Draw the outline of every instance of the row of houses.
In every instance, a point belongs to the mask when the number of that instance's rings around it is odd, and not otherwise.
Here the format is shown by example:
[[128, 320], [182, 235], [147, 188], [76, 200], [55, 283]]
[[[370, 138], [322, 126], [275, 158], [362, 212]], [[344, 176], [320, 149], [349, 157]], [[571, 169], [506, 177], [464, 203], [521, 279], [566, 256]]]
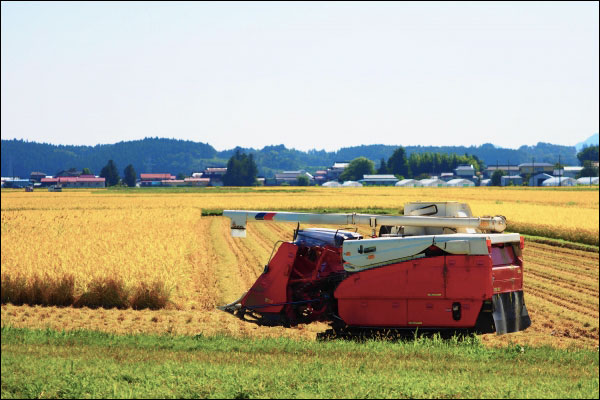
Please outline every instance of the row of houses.
[[[520, 186], [526, 182], [529, 186], [567, 186], [579, 184], [597, 184], [597, 178], [588, 178], [577, 181], [574, 179], [584, 167], [568, 166], [558, 169], [548, 163], [524, 163], [517, 165], [497, 165], [488, 167], [478, 176], [473, 165], [460, 165], [451, 172], [444, 172], [437, 176], [421, 180], [407, 179], [401, 180], [390, 174], [381, 174], [365, 175], [357, 183], [341, 184], [339, 186], [368, 185], [423, 186], [487, 186], [491, 184], [491, 176], [499, 169], [506, 173], [501, 179], [501, 186], [515, 185]], [[96, 188], [105, 187], [105, 178], [84, 174], [74, 169], [58, 172], [55, 177], [39, 172], [32, 172], [29, 179], [11, 178], [2, 178], [2, 186], [20, 188], [31, 186], [56, 186], [68, 188]], [[223, 186], [223, 178], [227, 171], [227, 167], [207, 167], [201, 172], [194, 172], [191, 177], [180, 179], [169, 173], [141, 173], [136, 185], [143, 187], [166, 186]], [[350, 163], [345, 161], [335, 161], [332, 166], [324, 170], [319, 170], [313, 175], [304, 170], [286, 171], [275, 174], [274, 178], [258, 177], [259, 184], [270, 185], [297, 185], [300, 177], [305, 177], [310, 185], [334, 186]]]
[[43, 187], [49, 187], [53, 186], [67, 188], [105, 188], [105, 178], [92, 175], [81, 175], [76, 177], [70, 176], [60, 176], [56, 177], [50, 176], [45, 176], [38, 180], [7, 177], [2, 177], [2, 187], [10, 188]]
[[[410, 179], [397, 180], [392, 186], [401, 187], [472, 187], [476, 186], [472, 180], [457, 178], [446, 181], [438, 178], [431, 178], [422, 180]], [[559, 178], [553, 178], [543, 182], [542, 186], [565, 186], [588, 185], [599, 185], [599, 177], [585, 177], [575, 180], [574, 178], [566, 177], [561, 177], [559, 182]], [[364, 179], [357, 181], [347, 181], [340, 183], [337, 181], [328, 181], [321, 186], [326, 187], [361, 187], [367, 185]]]
[[[490, 185], [492, 175], [499, 169], [507, 174], [501, 177], [501, 186], [515, 185], [520, 186], [526, 182], [530, 186], [542, 186], [543, 182], [550, 178], [561, 177], [557, 181], [558, 185], [567, 184], [574, 184], [574, 178], [582, 171], [583, 167], [577, 166], [567, 166], [557, 170], [552, 164], [546, 163], [532, 163], [514, 165], [499, 165], [487, 167], [481, 175], [477, 175], [473, 165], [460, 165], [451, 172], [443, 172], [437, 176], [431, 177], [432, 181], [424, 183], [427, 184], [441, 180], [446, 184], [432, 183], [437, 186], [483, 186]], [[267, 184], [281, 185], [285, 183], [295, 185], [299, 177], [305, 176], [311, 184], [323, 185], [328, 182], [337, 181], [349, 162], [335, 162], [329, 169], [317, 171], [314, 176], [304, 170], [294, 171], [284, 171], [275, 175], [275, 179], [271, 182], [267, 181]], [[390, 174], [376, 174], [372, 175], [364, 175], [362, 180], [357, 181], [362, 185], [395, 185], [401, 180]], [[336, 186], [333, 183], [326, 186]], [[550, 181], [546, 184], [550, 184], [555, 181]], [[412, 182], [416, 180], [404, 180]], [[470, 184], [464, 181], [469, 180]], [[562, 178], [572, 178], [572, 180]]]

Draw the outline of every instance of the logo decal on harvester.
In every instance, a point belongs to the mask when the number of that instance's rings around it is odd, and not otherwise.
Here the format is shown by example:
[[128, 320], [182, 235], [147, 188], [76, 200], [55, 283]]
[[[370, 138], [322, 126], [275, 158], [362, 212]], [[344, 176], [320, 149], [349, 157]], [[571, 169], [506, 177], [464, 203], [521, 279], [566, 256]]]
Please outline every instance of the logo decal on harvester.
[[262, 212], [264, 213], [257, 213], [255, 216], [255, 220], [272, 220], [276, 213], [268, 213]]

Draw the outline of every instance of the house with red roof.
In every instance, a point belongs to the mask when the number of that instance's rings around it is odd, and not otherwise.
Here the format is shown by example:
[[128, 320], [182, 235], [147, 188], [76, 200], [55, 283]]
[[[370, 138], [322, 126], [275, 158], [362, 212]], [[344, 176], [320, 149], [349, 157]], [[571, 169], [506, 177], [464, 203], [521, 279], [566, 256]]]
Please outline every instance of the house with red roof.
[[63, 176], [50, 178], [41, 178], [41, 186], [47, 187], [50, 186], [60, 186], [64, 188], [105, 188], [105, 177], [97, 177], [93, 175], [81, 175], [76, 177], [67, 176]]

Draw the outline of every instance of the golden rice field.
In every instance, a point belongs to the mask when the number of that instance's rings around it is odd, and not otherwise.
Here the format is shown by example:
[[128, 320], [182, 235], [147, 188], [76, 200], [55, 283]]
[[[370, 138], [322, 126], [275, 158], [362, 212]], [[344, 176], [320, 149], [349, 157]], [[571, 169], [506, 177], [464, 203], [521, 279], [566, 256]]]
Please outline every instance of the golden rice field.
[[[559, 231], [582, 231], [598, 239], [598, 190], [587, 191], [492, 188], [347, 188], [340, 190], [310, 188], [304, 191], [261, 188], [231, 193], [211, 189], [189, 193], [85, 191], [66, 191], [61, 193], [1, 191], [2, 324], [63, 329], [87, 328], [113, 332], [167, 332], [189, 334], [225, 332], [234, 335], [286, 336], [312, 338], [327, 327], [320, 323], [291, 329], [259, 327], [240, 321], [228, 314], [215, 310], [215, 306], [233, 301], [249, 288], [261, 272], [277, 240], [291, 238], [293, 225], [280, 223], [249, 223], [247, 239], [234, 239], [229, 235], [228, 220], [222, 217], [201, 217], [202, 209], [290, 209], [329, 208], [358, 209], [373, 208], [400, 209], [407, 201], [467, 201], [476, 215], [504, 214], [510, 222]], [[561, 346], [597, 347], [599, 323], [598, 253], [567, 249], [536, 243], [527, 243], [525, 251], [525, 296], [533, 324], [527, 331], [505, 336], [484, 335], [483, 341], [494, 346], [512, 342]], [[68, 307], [4, 304], [7, 290], [22, 290], [19, 303], [46, 304], [76, 304]], [[92, 309], [88, 307], [106, 300], [106, 295], [124, 309]], [[72, 301], [56, 302], [67, 297]], [[133, 310], [148, 307], [161, 309]]]

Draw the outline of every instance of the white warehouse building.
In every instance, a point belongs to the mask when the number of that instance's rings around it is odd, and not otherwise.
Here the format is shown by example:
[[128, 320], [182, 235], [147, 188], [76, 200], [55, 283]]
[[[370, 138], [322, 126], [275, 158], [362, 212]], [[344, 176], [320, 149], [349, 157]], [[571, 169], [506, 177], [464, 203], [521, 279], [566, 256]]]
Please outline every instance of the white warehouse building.
[[398, 181], [395, 185], [395, 186], [402, 187], [419, 187], [423, 186], [421, 182], [417, 180], [413, 179], [405, 179]]
[[472, 187], [476, 185], [470, 180], [466, 179], [462, 179], [458, 178], [459, 179], [453, 179], [447, 182], [447, 186], [452, 187]]
[[340, 187], [342, 186], [339, 182], [335, 181], [328, 181], [321, 186], [324, 187]]
[[344, 187], [361, 187], [363, 186], [360, 182], [354, 181], [346, 181], [341, 185]]
[[542, 182], [542, 186], [576, 186], [577, 182], [575, 179], [568, 177], [553, 177], [547, 179]]
[[419, 182], [425, 187], [445, 187], [448, 185], [443, 180], [436, 178], [433, 178], [429, 179], [424, 179]]
[[577, 180], [577, 184], [582, 185], [599, 185], [599, 177], [582, 177], [578, 179]]

